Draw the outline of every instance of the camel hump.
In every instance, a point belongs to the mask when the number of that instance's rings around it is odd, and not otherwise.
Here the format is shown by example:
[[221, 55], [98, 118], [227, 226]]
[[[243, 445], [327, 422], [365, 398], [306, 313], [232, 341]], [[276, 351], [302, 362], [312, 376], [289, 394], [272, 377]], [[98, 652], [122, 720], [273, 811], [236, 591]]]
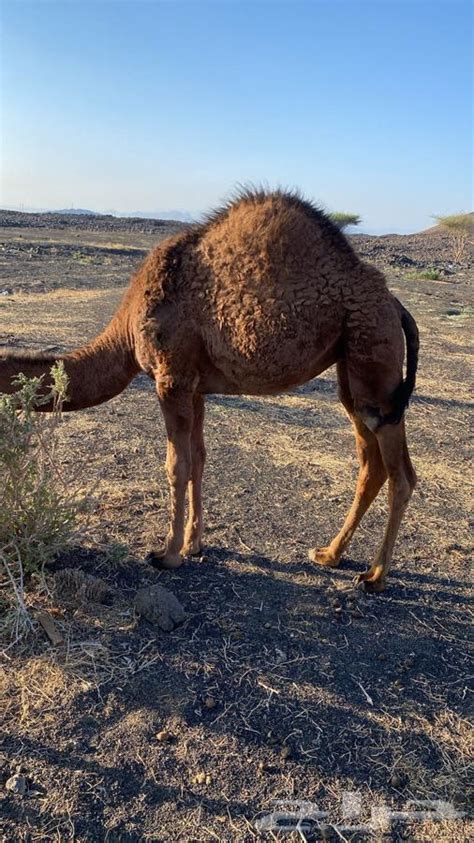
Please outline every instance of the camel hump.
[[314, 203], [304, 198], [296, 191], [275, 190], [270, 192], [250, 187], [239, 190], [229, 202], [211, 213], [195, 231], [199, 239], [211, 249], [219, 242], [225, 240], [225, 247], [228, 255], [245, 246], [246, 255], [253, 251], [263, 252], [273, 249], [282, 257], [289, 248], [301, 256], [310, 249], [329, 255], [355, 267], [359, 262], [350, 243], [326, 213]]

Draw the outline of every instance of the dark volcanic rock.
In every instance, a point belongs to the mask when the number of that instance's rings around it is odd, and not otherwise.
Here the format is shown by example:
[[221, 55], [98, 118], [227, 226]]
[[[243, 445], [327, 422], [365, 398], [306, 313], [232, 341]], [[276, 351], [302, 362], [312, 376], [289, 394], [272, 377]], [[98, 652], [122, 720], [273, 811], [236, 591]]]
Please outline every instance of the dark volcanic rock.
[[435, 229], [411, 235], [386, 235], [377, 237], [368, 235], [354, 235], [349, 238], [357, 253], [365, 260], [384, 266], [396, 266], [402, 268], [421, 269], [434, 268], [445, 274], [452, 274], [454, 268], [459, 269], [467, 269], [472, 267], [472, 249], [468, 242], [462, 260], [455, 264], [453, 258], [453, 245], [451, 237], [448, 233]]
[[171, 631], [175, 626], [183, 621], [185, 617], [185, 613], [183, 607], [173, 593], [159, 585], [149, 586], [138, 591], [135, 597], [134, 606], [137, 613], [145, 618], [150, 622], [157, 625], [164, 631]]
[[17, 228], [79, 229], [83, 231], [121, 231], [143, 233], [157, 233], [162, 237], [164, 232], [168, 236], [184, 228], [186, 224], [179, 221], [155, 219], [116, 217], [109, 215], [79, 214], [69, 213], [28, 213], [6, 210], [0, 210], [0, 227]]

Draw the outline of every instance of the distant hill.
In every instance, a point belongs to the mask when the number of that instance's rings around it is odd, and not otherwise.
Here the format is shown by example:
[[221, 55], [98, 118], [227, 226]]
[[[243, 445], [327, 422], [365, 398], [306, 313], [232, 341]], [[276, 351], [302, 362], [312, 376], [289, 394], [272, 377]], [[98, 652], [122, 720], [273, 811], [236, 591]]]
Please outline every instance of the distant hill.
[[0, 209], [3, 211], [10, 210], [18, 213], [43, 214], [48, 214], [62, 216], [71, 216], [110, 217], [127, 219], [158, 220], [189, 223], [194, 221], [195, 217], [189, 212], [185, 210], [174, 210], [134, 211], [118, 211], [106, 209], [100, 212], [88, 209], [78, 208], [65, 208], [56, 210], [49, 207], [17, 206], [12, 205], [7, 208]]
[[49, 211], [37, 213], [0, 209], [0, 228], [28, 228], [75, 229], [81, 231], [120, 231], [150, 233], [156, 234], [161, 238], [175, 233], [185, 228], [187, 224], [180, 221], [157, 218], [151, 219], [146, 217], [132, 218], [128, 217], [123, 218], [109, 214], [99, 214], [82, 209], [76, 210], [70, 209], [59, 211]]
[[192, 216], [188, 211], [172, 210], [140, 211], [110, 211], [100, 212], [79, 208], [71, 208], [67, 209], [52, 210], [47, 212], [53, 214], [75, 216], [92, 216], [96, 217], [105, 216], [111, 216], [116, 218], [129, 219], [158, 220], [184, 222], [188, 223], [194, 221]]
[[185, 222], [193, 222], [193, 217], [188, 211], [172, 210], [158, 210], [145, 212], [140, 211], [126, 212], [113, 212], [114, 217], [115, 216], [126, 218], [157, 219]]
[[98, 216], [103, 215], [99, 212], [86, 209], [76, 208], [71, 208], [69, 209], [63, 209], [51, 211], [47, 212], [50, 213], [64, 215], [71, 215]]

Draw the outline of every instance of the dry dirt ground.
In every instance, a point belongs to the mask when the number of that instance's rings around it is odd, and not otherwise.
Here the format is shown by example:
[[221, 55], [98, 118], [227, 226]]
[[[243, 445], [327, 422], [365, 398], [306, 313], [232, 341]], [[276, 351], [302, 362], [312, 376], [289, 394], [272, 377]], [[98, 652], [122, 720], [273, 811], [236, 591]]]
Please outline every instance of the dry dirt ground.
[[[350, 427], [338, 402], [332, 370], [294, 393], [274, 398], [209, 397], [206, 430], [208, 453], [205, 481], [206, 547], [202, 559], [188, 560], [177, 572], [157, 572], [144, 561], [147, 548], [164, 535], [167, 519], [164, 429], [151, 383], [141, 376], [109, 404], [65, 417], [60, 429], [62, 472], [89, 497], [90, 512], [84, 537], [57, 559], [46, 577], [52, 588], [57, 571], [72, 566], [102, 578], [111, 588], [106, 604], [58, 595], [47, 602], [66, 641], [55, 649], [39, 630], [5, 655], [3, 681], [4, 701], [3, 782], [17, 772], [27, 780], [25, 795], [2, 790], [2, 841], [239, 841], [289, 839], [467, 841], [474, 834], [469, 819], [469, 765], [473, 743], [469, 725], [470, 626], [469, 415], [469, 260], [438, 281], [422, 279], [402, 262], [388, 265], [388, 283], [418, 319], [422, 343], [418, 389], [407, 416], [410, 445], [420, 482], [400, 533], [387, 592], [367, 597], [352, 588], [353, 575], [365, 568], [379, 540], [386, 511], [383, 493], [367, 516], [339, 570], [321, 570], [307, 561], [307, 548], [331, 540], [351, 501], [357, 469]], [[0, 232], [3, 248], [0, 308], [0, 344], [67, 349], [94, 336], [114, 310], [131, 270], [160, 235], [156, 230], [105, 231], [7, 225]], [[157, 582], [174, 591], [186, 610], [186, 621], [168, 634], [133, 616], [132, 600], [138, 587]], [[287, 834], [266, 828], [265, 815], [290, 800], [286, 813], [300, 829]], [[412, 800], [442, 800], [463, 817], [427, 818]], [[400, 815], [370, 826], [371, 811], [384, 806]], [[424, 242], [419, 265], [435, 265], [437, 245]], [[384, 249], [361, 240], [361, 251], [374, 248], [383, 266]], [[30, 599], [44, 600], [38, 583], [32, 582]], [[315, 806], [328, 815], [318, 820]], [[169, 741], [155, 737], [165, 729]]]

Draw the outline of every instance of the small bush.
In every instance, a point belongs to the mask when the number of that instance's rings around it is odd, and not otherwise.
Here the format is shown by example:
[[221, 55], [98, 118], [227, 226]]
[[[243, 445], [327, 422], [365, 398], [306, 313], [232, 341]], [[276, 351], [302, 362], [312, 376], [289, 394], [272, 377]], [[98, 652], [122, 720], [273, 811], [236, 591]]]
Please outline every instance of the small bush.
[[427, 269], [418, 274], [418, 278], [425, 280], [440, 280], [442, 276], [438, 270], [434, 269]]
[[443, 277], [439, 271], [435, 269], [429, 269], [425, 270], [412, 270], [405, 272], [403, 277], [407, 280], [412, 280], [416, 281], [421, 280], [442, 280]]
[[350, 226], [356, 226], [360, 224], [361, 220], [360, 215], [343, 212], [336, 212], [329, 214], [330, 219], [337, 225], [340, 230], [344, 230]]
[[94, 255], [89, 254], [76, 250], [71, 255], [71, 259], [85, 265], [93, 264], [95, 261]]
[[453, 251], [453, 261], [460, 262], [463, 258], [469, 235], [473, 233], [473, 219], [472, 214], [463, 214], [458, 214], [443, 216], [435, 216], [439, 226], [449, 232], [451, 236]]
[[[53, 387], [47, 395], [41, 392], [42, 378], [27, 379], [23, 374], [17, 378], [18, 390], [12, 394], [0, 394], [0, 564], [6, 576], [6, 593], [10, 608], [9, 617], [15, 619], [13, 626], [17, 640], [22, 629], [31, 625], [24, 598], [24, 580], [31, 574], [41, 572], [45, 566], [72, 538], [79, 505], [73, 494], [69, 492], [60, 474], [56, 453], [58, 443], [57, 430], [61, 415], [61, 407], [67, 393], [68, 381], [63, 364], [59, 363], [52, 368]], [[53, 413], [37, 414], [36, 409], [52, 399], [54, 403]]]

